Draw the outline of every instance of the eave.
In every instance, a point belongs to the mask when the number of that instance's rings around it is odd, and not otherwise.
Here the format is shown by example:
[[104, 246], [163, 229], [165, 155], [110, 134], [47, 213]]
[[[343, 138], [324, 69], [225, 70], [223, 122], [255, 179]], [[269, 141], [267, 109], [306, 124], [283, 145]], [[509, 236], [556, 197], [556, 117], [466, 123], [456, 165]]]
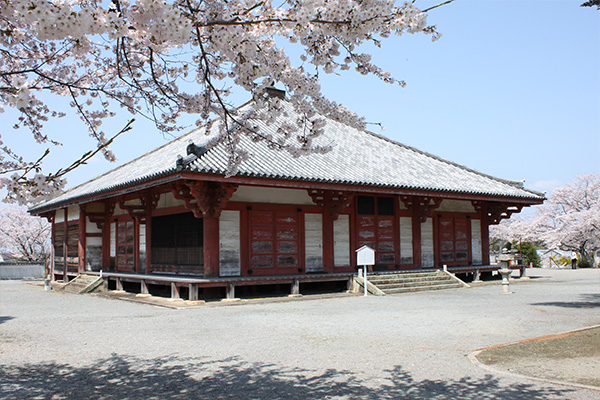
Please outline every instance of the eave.
[[402, 186], [386, 185], [373, 185], [348, 182], [337, 182], [315, 179], [298, 180], [286, 179], [282, 177], [266, 177], [238, 175], [229, 177], [219, 174], [204, 173], [185, 171], [177, 172], [172, 169], [166, 171], [119, 185], [68, 199], [64, 201], [32, 207], [29, 212], [35, 215], [41, 215], [56, 210], [71, 206], [100, 201], [160, 187], [181, 180], [194, 180], [235, 183], [243, 185], [284, 188], [335, 190], [369, 193], [432, 197], [459, 200], [482, 200], [500, 202], [506, 202], [523, 205], [533, 205], [542, 204], [545, 199], [541, 194], [537, 197], [532, 193], [531, 197], [506, 196], [487, 193], [476, 193], [465, 191], [434, 190]]

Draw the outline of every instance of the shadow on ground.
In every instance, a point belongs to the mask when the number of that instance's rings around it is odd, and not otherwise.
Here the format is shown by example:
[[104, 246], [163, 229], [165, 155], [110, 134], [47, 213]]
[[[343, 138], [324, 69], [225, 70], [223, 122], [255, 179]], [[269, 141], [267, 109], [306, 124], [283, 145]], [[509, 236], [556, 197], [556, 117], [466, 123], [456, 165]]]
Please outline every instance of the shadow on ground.
[[549, 306], [569, 308], [596, 308], [600, 307], [600, 294], [581, 294], [581, 301], [563, 302], [552, 302], [532, 303], [532, 305], [539, 306]]
[[319, 371], [283, 367], [273, 364], [248, 363], [237, 358], [215, 361], [192, 358], [167, 357], [147, 360], [134, 357], [113, 356], [83, 367], [76, 367], [62, 363], [46, 363], [17, 366], [0, 366], [0, 398], [7, 399], [179, 399], [330, 399], [334, 398], [367, 399], [538, 399], [565, 398], [570, 391], [565, 389], [551, 389], [525, 384], [500, 385], [499, 380], [489, 375], [481, 379], [466, 377], [459, 380], [415, 380], [399, 366], [388, 372], [377, 384], [362, 380], [354, 372], [333, 370]]

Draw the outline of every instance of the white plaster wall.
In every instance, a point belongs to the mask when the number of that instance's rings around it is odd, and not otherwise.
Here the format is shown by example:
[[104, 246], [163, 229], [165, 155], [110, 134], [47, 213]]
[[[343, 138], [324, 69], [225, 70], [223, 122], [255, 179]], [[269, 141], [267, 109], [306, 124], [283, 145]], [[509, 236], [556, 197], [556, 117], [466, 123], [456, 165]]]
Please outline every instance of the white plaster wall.
[[472, 263], [474, 265], [482, 265], [483, 261], [482, 256], [482, 249], [481, 226], [481, 221], [478, 219], [471, 219], [471, 235]]
[[110, 224], [110, 257], [116, 257], [116, 223], [114, 222]]
[[414, 261], [413, 257], [412, 228], [412, 217], [399, 217], [400, 237], [400, 248], [401, 264], [412, 264]]
[[74, 206], [68, 207], [68, 221], [75, 221], [79, 219], [80, 209], [78, 205], [76, 206]]
[[319, 272], [323, 270], [323, 250], [322, 246], [323, 240], [322, 214], [307, 214], [305, 216], [305, 258], [306, 272]]
[[139, 224], [139, 261], [138, 270], [145, 273], [146, 263], [146, 230], [147, 224]]
[[234, 193], [230, 201], [239, 202], [268, 203], [288, 204], [307, 205], [314, 205], [312, 199], [308, 194], [307, 190], [301, 189], [272, 188], [248, 186], [241, 185]]
[[334, 222], [334, 266], [346, 266], [350, 265], [350, 228], [349, 215], [341, 214]]
[[64, 210], [62, 209], [58, 209], [60, 210], [56, 210], [55, 217], [55, 218], [54, 222], [57, 223], [64, 222]]
[[241, 276], [240, 233], [240, 212], [235, 210], [223, 210], [219, 220], [220, 238], [219, 261], [220, 269], [219, 276]]
[[471, 201], [444, 199], [440, 205], [437, 209], [437, 211], [452, 212], [465, 212], [472, 213], [476, 212], [473, 205], [472, 205]]
[[421, 253], [422, 267], [434, 267], [434, 252], [433, 229], [433, 222], [432, 218], [427, 218], [426, 221], [421, 223]]

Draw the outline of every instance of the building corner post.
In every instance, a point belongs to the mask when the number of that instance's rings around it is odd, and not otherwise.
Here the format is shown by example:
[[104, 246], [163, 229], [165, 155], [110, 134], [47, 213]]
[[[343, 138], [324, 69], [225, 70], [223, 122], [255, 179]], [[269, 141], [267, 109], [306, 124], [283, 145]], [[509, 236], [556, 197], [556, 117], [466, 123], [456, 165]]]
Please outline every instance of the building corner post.
[[219, 277], [219, 217], [212, 215], [205, 215], [203, 218], [204, 264], [204, 277], [207, 278]]

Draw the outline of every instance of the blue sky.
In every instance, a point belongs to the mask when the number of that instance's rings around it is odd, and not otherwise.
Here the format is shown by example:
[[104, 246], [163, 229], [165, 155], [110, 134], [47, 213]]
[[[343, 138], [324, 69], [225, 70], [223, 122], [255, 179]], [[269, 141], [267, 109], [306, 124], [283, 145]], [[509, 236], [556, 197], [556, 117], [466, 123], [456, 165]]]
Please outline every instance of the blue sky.
[[[514, 180], [526, 179], [526, 187], [540, 191], [549, 191], [572, 180], [579, 174], [600, 172], [600, 10], [578, 7], [583, 0], [476, 0], [457, 0], [430, 12], [428, 22], [437, 26], [443, 37], [435, 43], [425, 36], [407, 35], [386, 39], [382, 49], [372, 49], [375, 63], [408, 83], [406, 88], [383, 83], [372, 77], [364, 77], [352, 72], [339, 75], [321, 75], [322, 90], [330, 98], [386, 128], [383, 132], [374, 124], [370, 129], [401, 142], [491, 175]], [[109, 163], [98, 157], [69, 176], [69, 187], [86, 181], [161, 145], [169, 140], [144, 121], [137, 121], [132, 132], [118, 139], [112, 148], [119, 159], [117, 163]], [[67, 165], [94, 144], [79, 121], [74, 117], [48, 123], [47, 127], [65, 143], [64, 147], [52, 149], [52, 158], [45, 164], [49, 171]], [[27, 132], [16, 132], [10, 128], [12, 112], [0, 114], [3, 141], [33, 158], [46, 147], [33, 146]], [[103, 127], [109, 137], [123, 127], [130, 116], [124, 113]], [[423, 9], [437, 2], [417, 1], [417, 5]], [[238, 95], [240, 103], [247, 99], [247, 95]]]

